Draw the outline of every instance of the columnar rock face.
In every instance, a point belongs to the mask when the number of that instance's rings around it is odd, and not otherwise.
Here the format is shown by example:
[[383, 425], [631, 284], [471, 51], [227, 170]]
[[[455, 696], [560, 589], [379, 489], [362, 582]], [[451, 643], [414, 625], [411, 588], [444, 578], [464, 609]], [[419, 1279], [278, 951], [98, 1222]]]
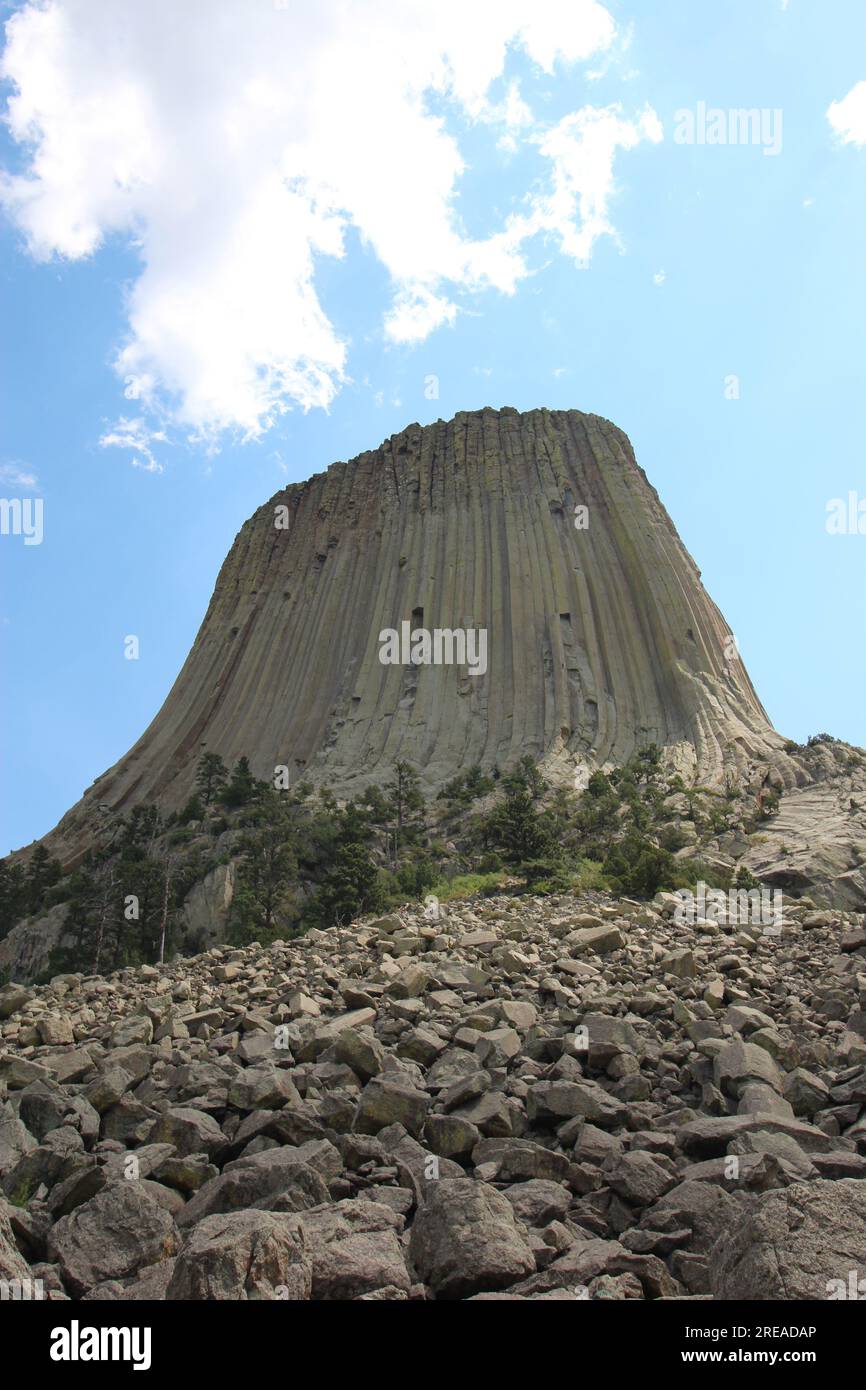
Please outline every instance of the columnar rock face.
[[[577, 412], [484, 410], [405, 430], [376, 449], [278, 493], [243, 526], [228, 556], [195, 644], [161, 712], [129, 754], [103, 776], [59, 827], [61, 841], [73, 844], [95, 803], [119, 810], [145, 798], [176, 808], [189, 794], [203, 744], [230, 761], [246, 753], [257, 776], [271, 776], [276, 765], [347, 795], [387, 776], [397, 758], [417, 765], [430, 792], [470, 764], [505, 768], [526, 753], [545, 763], [552, 777], [571, 778], [576, 764], [619, 763], [650, 740], [673, 749], [683, 766], [709, 779], [778, 755], [783, 741], [774, 732], [730, 640], [730, 633], [623, 433], [605, 419]], [[473, 674], [468, 665], [382, 664], [380, 633], [407, 623], [411, 630], [458, 629], [486, 632], [486, 671]]]

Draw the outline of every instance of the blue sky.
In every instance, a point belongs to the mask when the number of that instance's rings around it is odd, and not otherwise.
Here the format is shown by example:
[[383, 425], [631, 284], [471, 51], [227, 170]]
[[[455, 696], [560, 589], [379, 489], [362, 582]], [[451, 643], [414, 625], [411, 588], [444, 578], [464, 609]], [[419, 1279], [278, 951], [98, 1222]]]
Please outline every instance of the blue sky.
[[[821, 730], [866, 745], [865, 536], [827, 534], [827, 501], [866, 492], [863, 226], [866, 206], [866, 11], [860, 0], [612, 3], [504, 0], [472, 29], [448, 0], [420, 38], [408, 22], [415, 0], [378, 3], [371, 32], [343, 33], [336, 0], [300, 11], [222, 0], [178, 6], [56, 0], [41, 6], [4, 5], [7, 32], [0, 230], [0, 496], [44, 499], [43, 543], [1, 534], [3, 852], [41, 836], [138, 737], [164, 700], [201, 622], [223, 557], [245, 518], [274, 492], [407, 426], [486, 405], [587, 409], [622, 426], [733, 630], [754, 683], [776, 727], [797, 741]], [[781, 146], [681, 143], [676, 114], [700, 106], [781, 112]], [[139, 637], [140, 660], [124, 659], [126, 635]]]

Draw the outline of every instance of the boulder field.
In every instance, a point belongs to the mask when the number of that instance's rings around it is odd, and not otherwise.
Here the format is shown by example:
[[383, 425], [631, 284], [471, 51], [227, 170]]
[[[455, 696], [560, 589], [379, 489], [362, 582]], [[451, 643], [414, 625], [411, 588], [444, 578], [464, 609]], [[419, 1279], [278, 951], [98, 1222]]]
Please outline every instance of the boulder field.
[[0, 1277], [57, 1300], [599, 1300], [677, 1299], [818, 1300], [845, 1296], [866, 1274], [866, 935], [862, 916], [787, 901], [781, 931], [677, 922], [670, 894], [647, 904], [597, 894], [476, 898], [440, 906], [437, 921], [417, 907], [287, 942], [230, 948], [104, 977], [59, 976], [43, 987], [5, 986], [0, 993]]

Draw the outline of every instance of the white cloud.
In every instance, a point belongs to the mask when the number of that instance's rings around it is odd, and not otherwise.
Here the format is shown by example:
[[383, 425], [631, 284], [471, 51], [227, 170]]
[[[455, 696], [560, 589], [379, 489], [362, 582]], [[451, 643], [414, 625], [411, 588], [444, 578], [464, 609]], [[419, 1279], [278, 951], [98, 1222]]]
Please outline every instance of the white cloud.
[[616, 237], [615, 229], [609, 219], [609, 204], [615, 189], [613, 168], [616, 151], [621, 148], [629, 150], [645, 140], [655, 143], [663, 139], [662, 126], [655, 112], [648, 107], [634, 120], [625, 119], [619, 104], [603, 108], [588, 106], [564, 118], [545, 133], [532, 137], [550, 164], [551, 191], [533, 195], [531, 213], [510, 219], [502, 244], [514, 250], [526, 239], [539, 233], [546, 233], [558, 241], [561, 251], [582, 266], [587, 266], [596, 241], [603, 235]]
[[38, 479], [34, 473], [23, 468], [17, 462], [13, 462], [0, 465], [0, 486], [13, 490], [30, 490], [39, 488]]
[[[615, 235], [609, 212], [615, 154], [662, 135], [651, 110], [630, 121], [617, 107], [584, 108], [547, 129], [533, 115], [513, 78], [503, 84], [509, 50], [519, 47], [541, 71], [609, 54], [618, 36], [611, 14], [596, 0], [372, 0], [360, 7], [332, 0], [281, 7], [264, 0], [29, 0], [6, 25], [7, 45], [0, 72], [11, 84], [8, 129], [28, 155], [25, 172], [3, 177], [0, 193], [35, 257], [85, 258], [117, 233], [135, 244], [142, 266], [128, 296], [128, 334], [115, 359], [126, 395], [143, 414], [121, 421], [101, 442], [135, 449], [139, 466], [157, 470], [145, 418], [151, 410], [212, 441], [226, 428], [256, 437], [292, 404], [326, 407], [346, 379], [347, 345], [321, 305], [316, 286], [317, 258], [343, 256], [350, 227], [391, 276], [392, 301], [383, 307], [386, 338], [411, 345], [456, 317], [460, 293], [490, 288], [511, 294], [527, 272], [526, 243], [537, 234], [553, 238], [565, 254], [586, 265], [598, 236]], [[455, 110], [460, 119], [490, 126], [491, 137], [540, 156], [547, 178], [525, 190], [524, 208], [486, 238], [468, 238], [458, 217], [458, 183], [469, 172], [447, 118]]]
[[396, 343], [407, 343], [420, 342], [437, 328], [446, 323], [453, 323], [456, 316], [456, 306], [445, 298], [431, 292], [422, 285], [407, 287], [387, 316], [385, 322], [386, 336]]
[[652, 281], [654, 285], [661, 286], [666, 282], [666, 271], [663, 269], [653, 274]]
[[826, 113], [826, 118], [842, 143], [851, 143], [859, 147], [866, 144], [866, 81], [860, 81], [839, 101], [831, 103]]
[[104, 448], [115, 447], [131, 451], [133, 455], [131, 460], [132, 466], [151, 473], [164, 473], [164, 465], [157, 460], [152, 448], [153, 443], [166, 443], [166, 434], [161, 430], [153, 431], [142, 417], [130, 418], [121, 416], [112, 428], [100, 437], [99, 444]]

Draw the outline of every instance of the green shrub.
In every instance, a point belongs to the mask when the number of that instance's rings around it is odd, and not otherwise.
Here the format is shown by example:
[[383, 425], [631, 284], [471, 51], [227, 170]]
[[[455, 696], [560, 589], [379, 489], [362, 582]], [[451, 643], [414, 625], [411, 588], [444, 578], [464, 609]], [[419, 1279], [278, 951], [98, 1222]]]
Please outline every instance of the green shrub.
[[473, 873], [456, 876], [450, 880], [441, 880], [432, 886], [431, 891], [443, 902], [462, 900], [478, 893], [489, 896], [500, 890], [507, 875], [503, 871], [483, 873]]
[[658, 835], [659, 844], [664, 849], [674, 854], [689, 843], [689, 837], [676, 825], [671, 824], [663, 826]]
[[613, 846], [604, 864], [604, 872], [618, 893], [643, 898], [652, 898], [660, 888], [671, 886], [676, 872], [676, 864], [671, 853], [637, 834], [631, 834]]

